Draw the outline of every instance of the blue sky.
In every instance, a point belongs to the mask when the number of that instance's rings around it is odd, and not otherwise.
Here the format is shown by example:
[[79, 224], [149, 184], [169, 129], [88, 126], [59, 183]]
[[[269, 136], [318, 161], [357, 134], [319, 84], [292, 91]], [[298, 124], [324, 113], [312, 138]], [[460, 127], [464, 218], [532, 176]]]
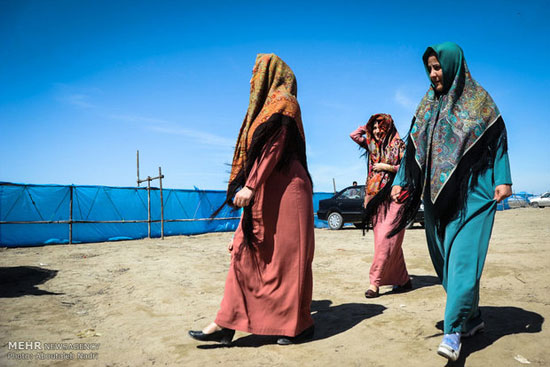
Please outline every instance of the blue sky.
[[256, 53], [275, 52], [295, 71], [307, 140], [308, 160], [316, 191], [332, 191], [332, 177], [339, 188], [365, 180], [366, 164], [348, 134], [376, 112], [392, 113], [401, 136], [406, 135], [416, 107], [429, 85], [420, 57], [428, 45], [451, 40], [462, 46], [472, 75], [493, 96], [507, 124], [514, 190], [539, 193], [550, 189], [550, 74], [547, 68], [550, 46], [550, 6], [544, 1], [382, 1], [331, 2], [254, 1], [53, 1], [0, 0], [0, 180], [9, 182], [136, 186], [135, 150], [140, 150], [142, 176], [156, 175], [161, 165], [166, 176], [164, 187], [177, 188], [225, 189], [235, 140], [248, 104], [249, 82]]

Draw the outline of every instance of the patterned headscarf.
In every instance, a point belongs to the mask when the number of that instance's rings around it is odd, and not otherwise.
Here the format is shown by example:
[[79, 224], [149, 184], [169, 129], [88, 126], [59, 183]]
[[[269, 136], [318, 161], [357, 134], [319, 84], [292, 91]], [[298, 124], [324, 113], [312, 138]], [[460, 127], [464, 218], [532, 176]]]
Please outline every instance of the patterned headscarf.
[[249, 149], [256, 129], [270, 118], [273, 114], [281, 114], [293, 118], [303, 140], [305, 141], [300, 109], [296, 98], [297, 92], [297, 85], [295, 76], [289, 66], [275, 54], [258, 54], [254, 67], [251, 82], [249, 106], [237, 139], [229, 182], [230, 184], [242, 170], [246, 167]]
[[428, 47], [423, 57], [428, 75], [427, 59], [433, 52], [437, 56], [443, 71], [444, 94], [437, 95], [432, 84], [418, 106], [415, 116], [416, 120], [411, 129], [410, 138], [416, 149], [415, 160], [421, 170], [426, 172], [425, 180], [430, 179], [430, 201], [434, 204], [463, 157], [483, 135], [491, 125], [495, 123], [500, 116], [500, 112], [491, 97], [471, 76], [464, 58], [462, 49], [454, 43], [448, 42]]
[[[396, 129], [391, 115], [387, 114], [376, 114], [371, 116], [366, 125], [366, 129], [365, 137], [368, 148], [369, 156], [369, 171], [366, 183], [366, 189], [365, 206], [388, 182], [392, 177], [389, 172], [385, 171], [374, 172], [373, 167], [375, 163], [385, 163], [391, 165], [398, 165], [404, 153], [405, 146]], [[379, 136], [379, 140], [375, 139], [372, 131], [376, 122], [378, 122]]]

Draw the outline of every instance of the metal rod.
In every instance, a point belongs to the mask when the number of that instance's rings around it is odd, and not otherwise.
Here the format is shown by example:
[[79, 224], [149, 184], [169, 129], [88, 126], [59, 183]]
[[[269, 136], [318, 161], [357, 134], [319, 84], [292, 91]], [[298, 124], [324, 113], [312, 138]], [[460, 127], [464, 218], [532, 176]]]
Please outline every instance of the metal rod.
[[165, 219], [164, 222], [184, 222], [203, 221], [208, 221], [227, 220], [237, 220], [242, 219], [239, 217], [229, 217], [225, 218], [207, 218], [187, 219]]
[[161, 239], [164, 239], [164, 217], [163, 210], [164, 208], [163, 203], [163, 199], [162, 180], [163, 177], [160, 165], [159, 167], [159, 174], [160, 192], [160, 196], [161, 216]]
[[71, 244], [73, 243], [72, 238], [73, 240], [73, 190], [74, 186], [71, 186], [69, 187], [70, 191], [70, 204], [69, 223], [69, 244]]
[[151, 206], [150, 187], [151, 179], [149, 175], [148, 177], [147, 181], [147, 185], [148, 205], [148, 238], [151, 238]]
[[[70, 224], [71, 222], [74, 224], [91, 224], [96, 223], [100, 224], [109, 223], [117, 223], [121, 224], [126, 223], [148, 223], [150, 220], [107, 220], [103, 221], [93, 220], [60, 220], [58, 221], [0, 221], [0, 225], [9, 224]], [[206, 221], [235, 220], [241, 219], [240, 217], [228, 217], [224, 218], [206, 218], [184, 219], [164, 219], [164, 222], [183, 222]], [[154, 223], [161, 222], [160, 220], [151, 220], [150, 222]]]
[[333, 178], [333, 183], [334, 193], [336, 193], [336, 189], [335, 178]]
[[137, 186], [139, 187], [141, 182], [143, 181], [140, 181], [139, 172], [139, 150], [137, 150]]

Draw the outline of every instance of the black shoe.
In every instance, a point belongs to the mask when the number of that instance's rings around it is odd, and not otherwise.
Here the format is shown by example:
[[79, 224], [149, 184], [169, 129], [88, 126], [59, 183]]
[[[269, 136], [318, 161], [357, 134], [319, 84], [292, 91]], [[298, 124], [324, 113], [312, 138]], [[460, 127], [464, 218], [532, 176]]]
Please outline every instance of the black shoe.
[[234, 335], [235, 330], [224, 328], [213, 333], [205, 334], [201, 331], [193, 331], [191, 330], [187, 333], [193, 338], [200, 341], [212, 341], [219, 342], [224, 345], [230, 345]]
[[365, 297], [368, 298], [375, 298], [379, 297], [379, 290], [374, 291], [370, 289], [366, 289], [368, 290], [365, 293]]
[[301, 343], [312, 339], [314, 334], [314, 325], [312, 325], [312, 326], [308, 328], [301, 333], [294, 337], [290, 337], [284, 336], [278, 338], [277, 340], [277, 344], [282, 345], [299, 344]]
[[394, 286], [393, 287], [392, 291], [395, 293], [401, 293], [406, 292], [412, 290], [412, 283], [410, 277], [409, 279], [406, 283], [402, 285], [398, 285]]

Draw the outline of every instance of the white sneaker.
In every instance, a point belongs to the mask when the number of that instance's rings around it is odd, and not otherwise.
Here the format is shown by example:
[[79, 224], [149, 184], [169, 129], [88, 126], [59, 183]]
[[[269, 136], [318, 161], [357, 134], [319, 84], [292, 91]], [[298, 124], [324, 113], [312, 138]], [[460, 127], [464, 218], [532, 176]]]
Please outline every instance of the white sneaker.
[[456, 332], [458, 333], [445, 334], [441, 343], [438, 348], [437, 353], [442, 356], [447, 358], [452, 361], [456, 361], [459, 357], [460, 352], [461, 348], [460, 333]]

